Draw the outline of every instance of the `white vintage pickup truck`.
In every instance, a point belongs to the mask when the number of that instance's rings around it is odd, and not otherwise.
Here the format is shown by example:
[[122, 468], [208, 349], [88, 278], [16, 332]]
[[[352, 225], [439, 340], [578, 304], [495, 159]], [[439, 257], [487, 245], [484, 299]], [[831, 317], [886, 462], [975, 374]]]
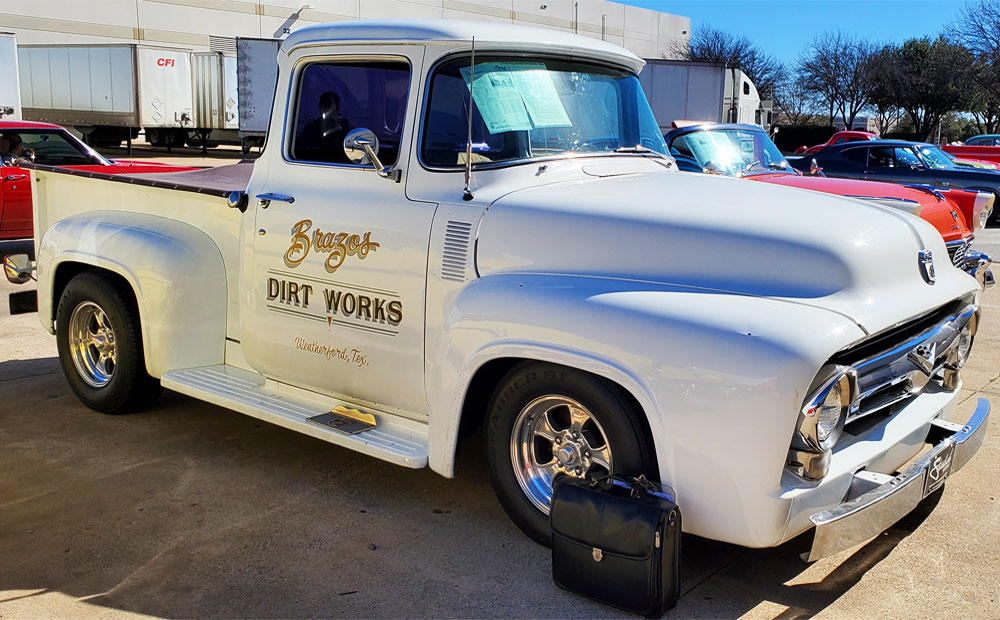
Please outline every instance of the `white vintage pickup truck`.
[[[284, 40], [268, 142], [257, 162], [204, 171], [117, 176], [33, 167], [38, 318], [57, 339], [62, 369], [84, 404], [105, 414], [136, 410], [153, 401], [162, 386], [392, 463], [453, 476], [457, 440], [483, 424], [491, 480], [502, 506], [527, 534], [545, 543], [553, 477], [642, 472], [674, 488], [689, 533], [752, 547], [775, 546], [814, 528], [810, 560], [862, 543], [899, 519], [973, 457], [985, 434], [990, 406], [984, 399], [970, 420], [952, 420], [965, 364], [980, 321], [978, 282], [950, 264], [942, 237], [931, 225], [906, 213], [845, 198], [676, 171], [636, 77], [644, 62], [616, 45], [560, 32], [503, 25], [436, 20], [356, 22], [303, 28]], [[9, 278], [24, 281], [34, 269], [23, 256], [5, 260]]]

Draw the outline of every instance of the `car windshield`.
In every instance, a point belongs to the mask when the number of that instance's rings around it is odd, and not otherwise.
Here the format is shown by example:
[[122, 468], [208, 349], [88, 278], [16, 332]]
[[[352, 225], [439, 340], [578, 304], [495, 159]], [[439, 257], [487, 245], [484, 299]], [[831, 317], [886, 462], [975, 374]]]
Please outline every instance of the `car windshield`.
[[795, 173], [778, 149], [764, 132], [746, 129], [707, 129], [684, 134], [674, 139], [670, 145], [670, 152], [676, 158], [686, 158], [692, 160], [704, 169], [712, 169], [716, 172], [730, 176], [743, 176], [779, 172]]
[[15, 128], [4, 129], [2, 133], [7, 136], [16, 135], [20, 137], [25, 154], [34, 153], [34, 163], [55, 166], [90, 165], [111, 165], [108, 161], [64, 131], [57, 129], [40, 129]]
[[666, 145], [636, 76], [628, 71], [563, 59], [518, 58], [491, 56], [481, 59], [477, 56], [474, 72], [467, 57], [444, 62], [432, 75], [420, 156], [427, 166], [449, 168], [465, 165], [469, 119], [467, 114], [470, 86], [474, 92], [472, 123], [472, 162], [474, 166], [571, 155], [652, 151], [666, 155]]
[[918, 149], [923, 159], [929, 167], [936, 169], [952, 169], [958, 167], [946, 153], [937, 147], [929, 145], [921, 145]]

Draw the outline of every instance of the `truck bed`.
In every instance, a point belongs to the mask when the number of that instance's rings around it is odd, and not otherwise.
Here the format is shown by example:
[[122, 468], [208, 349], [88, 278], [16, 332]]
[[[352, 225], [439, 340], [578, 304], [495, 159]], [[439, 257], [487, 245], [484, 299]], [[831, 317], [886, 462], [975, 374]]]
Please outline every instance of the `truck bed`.
[[135, 174], [112, 174], [36, 164], [23, 164], [22, 168], [96, 178], [123, 183], [227, 197], [229, 193], [236, 190], [245, 191], [253, 169], [253, 160], [244, 160], [236, 164], [225, 166], [175, 172]]
[[[253, 165], [249, 162], [223, 167], [173, 173], [135, 174], [110, 174], [27, 163], [23, 167], [32, 171], [36, 248], [41, 248], [44, 235], [53, 224], [67, 218], [94, 212], [122, 211], [175, 220], [201, 230], [218, 246], [225, 265], [228, 291], [237, 291], [239, 239], [242, 213], [237, 209], [229, 208], [226, 198], [231, 190], [245, 190]], [[230, 294], [227, 333], [231, 337], [238, 333], [238, 297]]]

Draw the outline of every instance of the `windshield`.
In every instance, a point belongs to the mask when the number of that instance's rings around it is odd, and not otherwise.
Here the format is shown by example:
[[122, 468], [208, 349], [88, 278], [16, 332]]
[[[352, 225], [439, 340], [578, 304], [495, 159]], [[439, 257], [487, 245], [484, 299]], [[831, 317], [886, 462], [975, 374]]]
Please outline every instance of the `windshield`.
[[947, 169], [956, 168], [956, 165], [948, 155], [937, 147], [928, 145], [917, 147], [922, 157], [928, 166], [935, 169]]
[[715, 168], [716, 172], [730, 176], [740, 176], [779, 172], [795, 173], [773, 142], [761, 131], [738, 129], [709, 129], [684, 134], [674, 139], [670, 145], [670, 152], [680, 163], [682, 159], [694, 160], [701, 168]]
[[666, 146], [636, 76], [628, 71], [587, 64], [579, 61], [536, 58], [487, 57], [481, 60], [478, 56], [473, 74], [468, 57], [443, 63], [432, 76], [421, 153], [423, 163], [436, 167], [457, 167], [465, 165], [468, 124], [467, 107], [472, 79], [474, 74], [474, 100], [472, 122], [472, 162], [474, 166], [504, 162], [588, 153], [609, 153], [638, 146], [665, 154]]
[[19, 137], [24, 151], [24, 156], [30, 159], [29, 155], [33, 153], [33, 163], [55, 166], [90, 165], [110, 165], [109, 162], [63, 130], [46, 129], [12, 128], [3, 130], [2, 134], [7, 137]]

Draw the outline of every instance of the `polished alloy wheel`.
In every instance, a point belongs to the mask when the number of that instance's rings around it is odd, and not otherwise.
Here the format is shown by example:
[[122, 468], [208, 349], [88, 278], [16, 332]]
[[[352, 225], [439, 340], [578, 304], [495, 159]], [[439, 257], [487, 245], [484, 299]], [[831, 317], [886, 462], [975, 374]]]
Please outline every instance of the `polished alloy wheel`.
[[91, 387], [98, 388], [105, 387], [111, 380], [116, 369], [117, 353], [115, 334], [106, 314], [98, 305], [90, 301], [84, 301], [75, 308], [70, 318], [68, 326], [68, 341], [71, 357], [79, 375]]
[[535, 507], [547, 515], [552, 496], [552, 481], [559, 473], [583, 479], [587, 474], [602, 475], [611, 473], [613, 467], [611, 450], [606, 434], [595, 417], [579, 403], [564, 396], [546, 395], [533, 400], [522, 409], [515, 422], [511, 436], [511, 457], [516, 477], [522, 489]]

